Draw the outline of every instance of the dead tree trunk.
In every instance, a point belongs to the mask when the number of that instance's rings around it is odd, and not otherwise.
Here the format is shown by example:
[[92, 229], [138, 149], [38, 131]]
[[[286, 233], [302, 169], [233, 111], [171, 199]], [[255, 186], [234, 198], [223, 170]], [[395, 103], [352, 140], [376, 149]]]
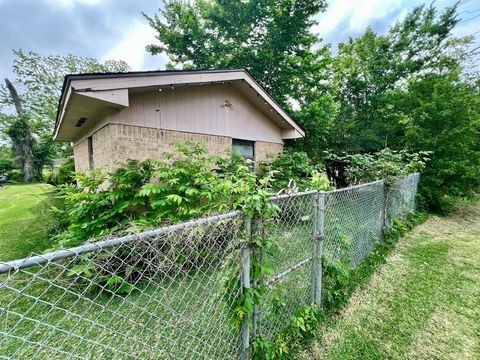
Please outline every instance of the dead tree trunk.
[[32, 149], [34, 140], [33, 139], [29, 125], [25, 118], [25, 112], [22, 106], [20, 98], [16, 89], [9, 79], [5, 79], [5, 82], [8, 89], [16, 110], [18, 118], [12, 126], [9, 132], [9, 135], [12, 141], [17, 165], [23, 170], [24, 178], [25, 181], [32, 181], [34, 177], [33, 164], [33, 153]]

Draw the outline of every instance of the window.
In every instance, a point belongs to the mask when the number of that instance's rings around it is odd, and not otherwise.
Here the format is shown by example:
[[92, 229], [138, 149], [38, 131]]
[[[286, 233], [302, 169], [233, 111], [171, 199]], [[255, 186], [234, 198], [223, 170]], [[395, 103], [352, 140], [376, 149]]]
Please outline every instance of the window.
[[89, 168], [92, 169], [94, 168], [93, 148], [93, 143], [92, 138], [91, 136], [87, 138], [88, 156], [89, 164]]
[[233, 139], [232, 142], [232, 148], [233, 152], [236, 152], [240, 154], [243, 158], [255, 161], [255, 155], [254, 148], [255, 142], [246, 140]]

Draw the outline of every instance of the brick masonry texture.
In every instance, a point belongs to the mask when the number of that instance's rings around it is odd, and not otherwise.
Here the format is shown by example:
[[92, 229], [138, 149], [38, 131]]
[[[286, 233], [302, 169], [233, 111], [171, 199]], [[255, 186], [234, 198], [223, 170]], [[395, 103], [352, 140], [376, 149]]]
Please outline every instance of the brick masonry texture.
[[73, 148], [74, 157], [75, 169], [76, 172], [83, 172], [89, 169], [88, 150], [87, 143], [87, 139], [83, 139], [80, 143], [76, 144]]
[[267, 160], [271, 158], [275, 155], [281, 153], [283, 150], [283, 144], [274, 143], [257, 141], [255, 144], [255, 158], [256, 162]]
[[[108, 171], [114, 170], [119, 164], [131, 159], [141, 160], [152, 159], [163, 159], [164, 152], [175, 152], [175, 143], [183, 144], [188, 141], [201, 144], [208, 149], [208, 155], [225, 155], [232, 147], [232, 139], [228, 137], [157, 129], [127, 125], [109, 124], [102, 128], [92, 135], [94, 168], [102, 167]], [[87, 141], [83, 140], [74, 147], [74, 154], [76, 171], [84, 171], [89, 169]], [[277, 154], [283, 151], [283, 144], [264, 142], [256, 142], [255, 149], [256, 161], [266, 160], [269, 154]]]

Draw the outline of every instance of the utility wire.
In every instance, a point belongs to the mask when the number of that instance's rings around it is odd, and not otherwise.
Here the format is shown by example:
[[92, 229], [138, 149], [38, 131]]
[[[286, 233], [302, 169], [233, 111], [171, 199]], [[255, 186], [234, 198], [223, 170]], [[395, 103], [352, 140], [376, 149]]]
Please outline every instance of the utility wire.
[[476, 18], [480, 17], [480, 13], [479, 15], [474, 16], [465, 20], [463, 20], [458, 23], [459, 25], [463, 23], [467, 22]]

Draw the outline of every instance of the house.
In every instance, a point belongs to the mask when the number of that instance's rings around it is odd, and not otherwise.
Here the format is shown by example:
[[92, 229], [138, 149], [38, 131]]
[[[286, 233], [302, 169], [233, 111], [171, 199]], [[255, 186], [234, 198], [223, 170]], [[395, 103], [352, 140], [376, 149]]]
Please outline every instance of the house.
[[112, 171], [116, 163], [132, 159], [144, 160], [148, 158], [161, 159], [163, 152], [174, 150], [172, 143], [190, 141], [203, 144], [211, 155], [224, 155], [226, 150], [232, 149], [257, 162], [282, 151], [285, 140], [302, 138], [305, 134], [303, 129], [266, 91], [245, 69], [233, 70], [179, 71], [157, 71], [66, 75], [65, 78], [54, 131], [54, 139], [58, 141], [69, 141], [73, 143], [75, 166], [76, 172], [101, 167]]

